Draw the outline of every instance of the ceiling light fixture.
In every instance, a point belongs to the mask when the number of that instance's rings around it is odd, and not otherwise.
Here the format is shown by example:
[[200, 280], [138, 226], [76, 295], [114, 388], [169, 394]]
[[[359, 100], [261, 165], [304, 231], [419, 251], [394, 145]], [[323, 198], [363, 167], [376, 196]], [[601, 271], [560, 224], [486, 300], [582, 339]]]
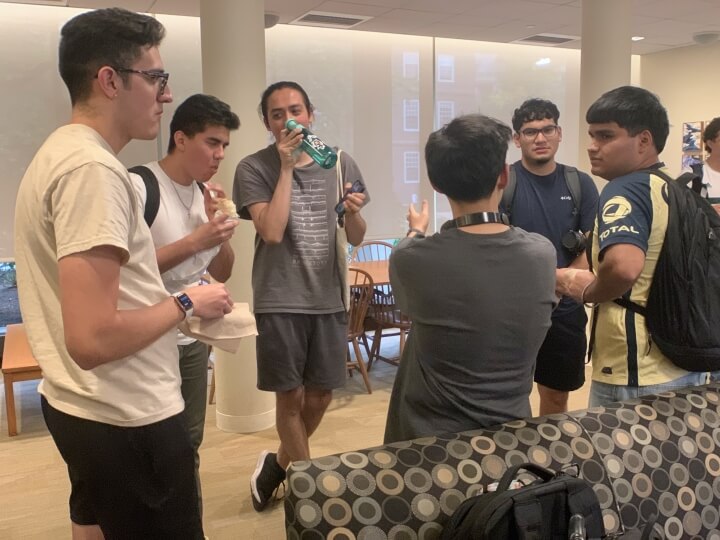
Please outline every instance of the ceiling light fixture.
[[720, 36], [720, 32], [714, 31], [704, 31], [695, 33], [692, 38], [694, 42], [700, 45], [707, 45], [717, 41]]
[[630, 39], [634, 42], [636, 42], [644, 40], [646, 38], [643, 36], [634, 36]]

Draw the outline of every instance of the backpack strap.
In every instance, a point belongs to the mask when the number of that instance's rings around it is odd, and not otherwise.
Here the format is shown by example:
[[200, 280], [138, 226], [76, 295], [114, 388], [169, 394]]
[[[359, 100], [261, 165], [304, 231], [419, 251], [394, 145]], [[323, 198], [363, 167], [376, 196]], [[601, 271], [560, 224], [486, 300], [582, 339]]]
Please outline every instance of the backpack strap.
[[511, 221], [512, 213], [512, 208], [517, 184], [516, 173], [513, 165], [509, 165], [509, 169], [508, 182], [502, 194], [501, 203], [505, 213]]
[[[579, 217], [582, 198], [582, 193], [578, 170], [574, 167], [564, 165], [565, 181], [573, 201], [574, 208], [573, 215]], [[506, 214], [511, 220], [512, 214], [512, 209], [517, 183], [515, 168], [512, 164], [509, 168], [508, 182], [501, 199], [501, 204]]]
[[146, 198], [144, 210], [144, 219], [149, 228], [153, 223], [158, 213], [160, 202], [160, 197], [159, 184], [157, 178], [150, 168], [140, 165], [129, 168], [128, 171], [141, 177], [145, 186], [146, 192]]
[[565, 178], [566, 184], [572, 198], [574, 207], [573, 215], [579, 218], [582, 198], [582, 193], [578, 171], [575, 167], [568, 166], [564, 166]]
[[542, 533], [543, 513], [540, 501], [536, 497], [530, 498], [520, 498], [520, 500], [515, 500], [513, 507], [513, 513], [515, 521], [518, 540], [542, 540]]
[[697, 174], [693, 168], [693, 172], [686, 172], [681, 175], [677, 178], [677, 182], [683, 185], [687, 186], [693, 191], [701, 195], [703, 188], [702, 173]]
[[[612, 300], [618, 305], [633, 312], [645, 317], [647, 312], [647, 309], [639, 304], [630, 300], [625, 296]], [[645, 169], [637, 172], [642, 172], [654, 175], [669, 183], [676, 181], [661, 169]], [[689, 181], [696, 176], [691, 173], [685, 173], [676, 180], [681, 184], [684, 185], [688, 184], [683, 180], [687, 176], [691, 177]]]

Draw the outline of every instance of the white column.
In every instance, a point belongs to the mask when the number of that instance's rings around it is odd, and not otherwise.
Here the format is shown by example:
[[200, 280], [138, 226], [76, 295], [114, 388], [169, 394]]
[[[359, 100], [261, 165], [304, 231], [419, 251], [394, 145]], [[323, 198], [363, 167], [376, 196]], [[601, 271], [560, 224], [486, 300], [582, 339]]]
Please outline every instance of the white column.
[[582, 5], [581, 67], [580, 82], [580, 133], [578, 166], [581, 170], [589, 171], [590, 167], [586, 149], [588, 144], [586, 114], [588, 108], [601, 94], [616, 87], [630, 84], [631, 72], [631, 40], [632, 2], [625, 0], [583, 0]]
[[[225, 160], [216, 179], [223, 185], [227, 193], [231, 195], [235, 167], [243, 157], [262, 148], [267, 140], [266, 131], [257, 114], [257, 106], [266, 84], [265, 71], [264, 0], [200, 0], [203, 84], [204, 92], [216, 96], [230, 105], [241, 121], [241, 128], [231, 134], [231, 142], [225, 153]], [[275, 421], [275, 401], [274, 394], [256, 390], [255, 338], [243, 339], [239, 352], [232, 354], [217, 350], [215, 354], [216, 386], [216, 421], [219, 428], [225, 431], [246, 433], [271, 428]], [[252, 222], [243, 220], [236, 229], [231, 243], [235, 253], [235, 262], [228, 286], [234, 301], [252, 302], [251, 275], [255, 234]]]

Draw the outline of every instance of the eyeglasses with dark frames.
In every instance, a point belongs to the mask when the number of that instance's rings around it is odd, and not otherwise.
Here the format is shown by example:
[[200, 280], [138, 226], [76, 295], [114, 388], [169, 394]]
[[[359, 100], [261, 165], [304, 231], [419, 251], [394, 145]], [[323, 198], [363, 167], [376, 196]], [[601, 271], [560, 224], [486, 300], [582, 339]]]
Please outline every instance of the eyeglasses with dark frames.
[[552, 138], [558, 134], [559, 126], [557, 125], [549, 125], [542, 128], [528, 128], [524, 129], [520, 132], [522, 136], [529, 140], [535, 140], [540, 132], [546, 138]]
[[159, 81], [158, 95], [163, 95], [169, 79], [170, 74], [166, 72], [158, 70], [140, 70], [111, 66], [117, 73], [130, 73], [142, 75], [151, 79], [154, 83]]

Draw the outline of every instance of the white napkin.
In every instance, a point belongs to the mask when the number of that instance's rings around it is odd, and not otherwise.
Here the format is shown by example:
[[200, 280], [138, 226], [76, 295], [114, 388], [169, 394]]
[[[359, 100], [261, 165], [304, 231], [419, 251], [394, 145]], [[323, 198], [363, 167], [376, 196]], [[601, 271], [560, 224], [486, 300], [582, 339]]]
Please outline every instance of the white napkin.
[[179, 330], [186, 335], [223, 350], [232, 353], [237, 352], [241, 338], [258, 335], [254, 316], [250, 311], [248, 303], [235, 303], [232, 312], [220, 318], [212, 319], [203, 319], [193, 316], [179, 325]]

